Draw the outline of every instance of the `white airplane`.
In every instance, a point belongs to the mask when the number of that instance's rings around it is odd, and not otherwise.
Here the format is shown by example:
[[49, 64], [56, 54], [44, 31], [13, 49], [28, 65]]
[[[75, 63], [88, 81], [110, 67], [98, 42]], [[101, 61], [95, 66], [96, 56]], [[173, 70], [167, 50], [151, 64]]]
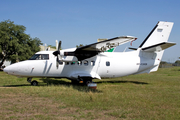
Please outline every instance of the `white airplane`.
[[137, 49], [129, 48], [134, 50], [133, 51], [125, 52], [104, 52], [122, 44], [129, 42], [132, 42], [138, 38], [130, 36], [125, 36], [117, 37], [78, 48], [60, 50], [61, 40], [59, 43], [58, 50], [54, 52], [52, 51], [41, 51], [36, 53], [28, 60], [13, 64], [5, 68], [3, 71], [11, 75], [14, 75], [18, 77], [27, 77], [27, 81], [34, 85], [34, 86], [38, 85], [38, 81], [31, 81], [33, 77], [38, 77], [61, 78], [66, 78], [74, 82], [78, 82], [82, 81], [87, 84], [92, 82], [92, 79], [110, 78], [126, 76], [134, 74], [149, 73], [155, 71], [157, 71], [165, 49], [171, 47], [177, 43], [173, 43], [167, 42], [171, 31], [173, 26], [173, 22], [165, 22], [159, 21], [157, 24]]

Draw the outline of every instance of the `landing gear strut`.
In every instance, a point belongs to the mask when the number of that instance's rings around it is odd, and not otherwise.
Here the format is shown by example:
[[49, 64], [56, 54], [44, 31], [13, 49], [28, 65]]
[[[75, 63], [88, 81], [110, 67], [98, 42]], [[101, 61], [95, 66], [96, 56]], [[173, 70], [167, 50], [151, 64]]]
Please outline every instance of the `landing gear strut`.
[[32, 78], [27, 78], [27, 82], [31, 83]]
[[79, 80], [84, 82], [82, 83], [87, 86], [88, 86], [88, 88], [92, 89], [96, 89], [97, 88], [97, 84], [92, 82], [92, 78], [90, 77], [78, 77]]

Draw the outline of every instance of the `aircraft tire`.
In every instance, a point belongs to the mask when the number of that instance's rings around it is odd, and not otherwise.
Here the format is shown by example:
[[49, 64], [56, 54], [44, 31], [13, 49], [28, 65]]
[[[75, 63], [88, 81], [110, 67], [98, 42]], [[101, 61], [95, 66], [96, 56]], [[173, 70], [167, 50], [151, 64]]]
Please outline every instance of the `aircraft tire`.
[[38, 86], [38, 82], [35, 80], [31, 82], [31, 85], [34, 86]]
[[92, 80], [88, 80], [84, 81], [84, 83], [87, 87], [89, 83], [92, 83]]

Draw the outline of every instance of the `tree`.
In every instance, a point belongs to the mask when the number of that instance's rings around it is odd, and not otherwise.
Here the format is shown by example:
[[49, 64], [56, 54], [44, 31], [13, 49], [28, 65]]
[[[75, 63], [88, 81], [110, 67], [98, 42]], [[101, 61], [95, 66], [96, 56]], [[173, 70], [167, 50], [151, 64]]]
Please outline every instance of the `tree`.
[[81, 45], [76, 45], [76, 49], [77, 48], [84, 46], [83, 44], [79, 44]]
[[1, 62], [0, 63], [0, 67], [2, 66], [5, 60], [9, 60], [13, 63], [17, 61], [20, 61], [25, 60], [29, 58], [36, 52], [40, 50], [39, 45], [41, 45], [42, 44], [39, 38], [31, 38], [29, 34], [28, 36], [25, 32], [26, 29], [27, 28], [22, 25], [18, 25], [14, 24], [14, 22], [9, 20], [5, 20], [5, 21], [0, 22], [0, 58]]
[[162, 68], [168, 64], [167, 62], [163, 61], [161, 61], [159, 67], [160, 68]]
[[56, 46], [50, 45], [48, 45], [48, 47], [56, 49]]
[[176, 60], [174, 64], [172, 65], [176, 66], [180, 66], [180, 60]]

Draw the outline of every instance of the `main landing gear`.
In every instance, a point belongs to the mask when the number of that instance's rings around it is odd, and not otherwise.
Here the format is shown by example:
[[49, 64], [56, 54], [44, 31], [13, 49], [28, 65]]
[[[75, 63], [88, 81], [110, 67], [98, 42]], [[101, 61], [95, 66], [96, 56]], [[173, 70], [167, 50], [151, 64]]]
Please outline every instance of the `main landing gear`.
[[79, 81], [85, 85], [89, 86], [87, 85], [90, 83], [92, 83], [92, 78], [90, 77], [80, 77], [78, 76]]
[[78, 76], [79, 83], [80, 82], [84, 82], [82, 83], [88, 87], [88, 88], [92, 89], [96, 89], [97, 88], [97, 84], [92, 82], [92, 78], [90, 77], [80, 77]]
[[31, 78], [27, 78], [27, 82], [31, 83], [32, 86], [38, 86], [38, 82], [36, 80], [30, 81], [33, 79]]

